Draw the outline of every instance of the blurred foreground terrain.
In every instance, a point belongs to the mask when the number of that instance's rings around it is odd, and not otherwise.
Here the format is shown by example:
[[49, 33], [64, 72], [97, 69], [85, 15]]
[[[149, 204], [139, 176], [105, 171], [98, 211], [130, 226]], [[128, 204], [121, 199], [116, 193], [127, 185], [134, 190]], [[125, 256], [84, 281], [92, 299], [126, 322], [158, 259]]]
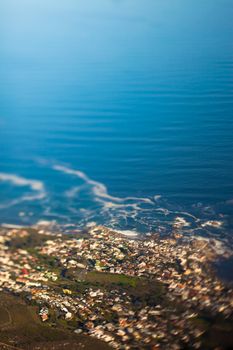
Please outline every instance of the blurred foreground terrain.
[[74, 235], [68, 235], [52, 232], [47, 228], [0, 228], [0, 349], [128, 349], [233, 349], [233, 292], [231, 286], [226, 284], [219, 279], [213, 266], [219, 258], [231, 259], [232, 252], [220, 241], [198, 237], [185, 238], [175, 232], [172, 237], [159, 238], [156, 234], [144, 237], [127, 237], [103, 227], [93, 227]]

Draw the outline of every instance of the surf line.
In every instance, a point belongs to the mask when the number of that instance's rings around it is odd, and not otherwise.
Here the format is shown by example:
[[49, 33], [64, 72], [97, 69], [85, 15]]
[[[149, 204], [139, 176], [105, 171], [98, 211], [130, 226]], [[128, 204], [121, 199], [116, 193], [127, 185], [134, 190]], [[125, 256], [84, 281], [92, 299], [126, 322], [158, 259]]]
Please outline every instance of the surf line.
[[15, 174], [4, 173], [0, 173], [0, 182], [6, 182], [10, 183], [15, 186], [22, 187], [29, 187], [33, 194], [27, 194], [17, 199], [14, 199], [8, 203], [4, 205], [1, 205], [0, 208], [7, 208], [18, 204], [24, 201], [29, 201], [40, 200], [46, 197], [46, 193], [44, 185], [42, 181], [29, 179], [19, 176]]
[[[75, 176], [84, 181], [84, 183], [90, 186], [91, 186], [93, 194], [97, 197], [98, 200], [103, 202], [103, 204], [112, 203], [119, 203], [127, 206], [131, 205], [125, 203], [131, 201], [137, 202], [146, 203], [154, 206], [155, 204], [152, 200], [148, 198], [132, 197], [125, 197], [123, 198], [110, 195], [106, 186], [102, 183], [94, 180], [89, 177], [88, 175], [81, 171], [72, 169], [65, 166], [59, 165], [53, 165], [52, 167], [54, 171], [55, 170], [66, 174]], [[70, 189], [69, 193], [72, 193]], [[136, 204], [131, 204], [134, 205]]]

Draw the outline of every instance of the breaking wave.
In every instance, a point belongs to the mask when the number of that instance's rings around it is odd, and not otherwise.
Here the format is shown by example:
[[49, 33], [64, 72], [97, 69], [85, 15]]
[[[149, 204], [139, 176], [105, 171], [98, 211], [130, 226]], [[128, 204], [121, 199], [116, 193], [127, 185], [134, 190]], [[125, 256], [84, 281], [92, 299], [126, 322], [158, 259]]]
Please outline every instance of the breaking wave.
[[[151, 198], [137, 197], [117, 197], [110, 194], [106, 185], [91, 178], [84, 172], [62, 165], [54, 164], [51, 169], [68, 176], [75, 178], [81, 183], [72, 187], [65, 191], [64, 196], [67, 200], [70, 215], [73, 215], [79, 223], [85, 226], [90, 225], [103, 224], [121, 232], [130, 233], [132, 236], [138, 232], [142, 233], [157, 232], [160, 234], [166, 234], [171, 232], [171, 230], [180, 231], [184, 234], [189, 234], [202, 233], [207, 236], [211, 236], [214, 230], [218, 235], [223, 232], [224, 224], [223, 220], [217, 222], [218, 215], [213, 218], [208, 216], [198, 216], [196, 213], [187, 211], [182, 209], [178, 210], [176, 206], [169, 203], [160, 195], [155, 195]], [[83, 198], [88, 198], [88, 207], [82, 207]]]
[[[224, 236], [226, 227], [224, 218], [213, 210], [207, 212], [204, 207], [198, 206], [194, 207], [190, 210], [170, 203], [159, 194], [155, 194], [151, 198], [130, 196], [124, 197], [120, 197], [110, 194], [107, 186], [103, 183], [93, 179], [83, 171], [59, 164], [46, 162], [44, 164], [54, 177], [54, 172], [58, 173], [58, 179], [54, 181], [52, 188], [50, 182], [28, 179], [14, 174], [0, 173], [0, 182], [9, 183], [12, 185], [20, 188], [20, 195], [13, 198], [0, 205], [0, 213], [4, 219], [6, 213], [5, 209], [13, 207], [13, 212], [23, 212], [14, 223], [19, 224], [35, 224], [35, 222], [43, 220], [57, 224], [68, 232], [80, 228], [92, 225], [103, 225], [128, 235], [134, 236], [138, 233], [145, 233], [156, 232], [162, 235], [170, 234], [172, 230], [182, 232], [182, 234], [202, 234], [206, 236], [212, 236], [215, 234]], [[32, 217], [28, 214], [32, 207], [34, 211]], [[26, 205], [26, 201], [31, 203]]]
[[12, 200], [0, 205], [0, 209], [10, 208], [11, 207], [19, 204], [26, 201], [34, 201], [43, 199], [46, 197], [46, 193], [44, 185], [42, 181], [29, 179], [19, 176], [15, 174], [4, 173], [0, 173], [0, 182], [6, 182], [18, 187], [28, 187], [31, 193], [24, 194], [20, 197]]
[[24, 178], [14, 174], [2, 173], [0, 173], [0, 181], [6, 181], [11, 183], [17, 186], [28, 186], [34, 191], [44, 192], [44, 185], [41, 181], [28, 179]]
[[[88, 185], [92, 187], [93, 194], [96, 196], [96, 199], [101, 200], [103, 204], [111, 204], [111, 206], [114, 202], [119, 203], [124, 203], [128, 201], [135, 201], [147, 203], [153, 205], [154, 205], [154, 202], [148, 198], [128, 197], [121, 198], [110, 195], [107, 188], [103, 183], [99, 182], [96, 181], [90, 178], [83, 172], [79, 170], [74, 170], [70, 168], [64, 166], [58, 165], [54, 165], [53, 168], [54, 170], [62, 172], [69, 175], [73, 175], [76, 176], [81, 179]], [[76, 194], [77, 191], [79, 191], [80, 187], [74, 187], [67, 192], [68, 196], [71, 197]]]

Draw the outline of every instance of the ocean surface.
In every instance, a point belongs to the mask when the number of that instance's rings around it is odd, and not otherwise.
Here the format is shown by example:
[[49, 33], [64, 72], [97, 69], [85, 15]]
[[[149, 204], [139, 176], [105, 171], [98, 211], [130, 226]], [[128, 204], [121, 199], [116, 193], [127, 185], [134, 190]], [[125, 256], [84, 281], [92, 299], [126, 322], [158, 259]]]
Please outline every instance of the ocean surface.
[[54, 221], [69, 229], [95, 223], [118, 229], [145, 233], [153, 231], [163, 233], [169, 232], [175, 222], [183, 231], [232, 238], [233, 231], [233, 0], [116, 0], [88, 1], [2, 0], [0, 5], [0, 222], [27, 225], [33, 224], [41, 220]]

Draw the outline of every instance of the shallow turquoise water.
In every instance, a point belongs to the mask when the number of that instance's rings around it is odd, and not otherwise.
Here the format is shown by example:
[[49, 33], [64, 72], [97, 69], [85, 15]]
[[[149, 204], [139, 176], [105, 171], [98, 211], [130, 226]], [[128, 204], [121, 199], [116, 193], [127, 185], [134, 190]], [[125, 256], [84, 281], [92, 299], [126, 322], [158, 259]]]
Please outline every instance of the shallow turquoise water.
[[92, 221], [123, 229], [133, 229], [143, 232], [159, 229], [164, 232], [176, 216], [183, 216], [190, 221], [191, 228], [199, 229], [196, 219], [207, 220], [222, 220], [229, 234], [232, 228], [233, 182], [233, 136], [233, 26], [232, 21], [233, 1], [223, 0], [190, 1], [180, 0], [77, 1], [73, 0], [56, 1], [2, 0], [0, 6], [0, 77], [0, 222], [33, 223], [40, 219], [57, 221], [63, 224], [73, 223], [82, 224]]

